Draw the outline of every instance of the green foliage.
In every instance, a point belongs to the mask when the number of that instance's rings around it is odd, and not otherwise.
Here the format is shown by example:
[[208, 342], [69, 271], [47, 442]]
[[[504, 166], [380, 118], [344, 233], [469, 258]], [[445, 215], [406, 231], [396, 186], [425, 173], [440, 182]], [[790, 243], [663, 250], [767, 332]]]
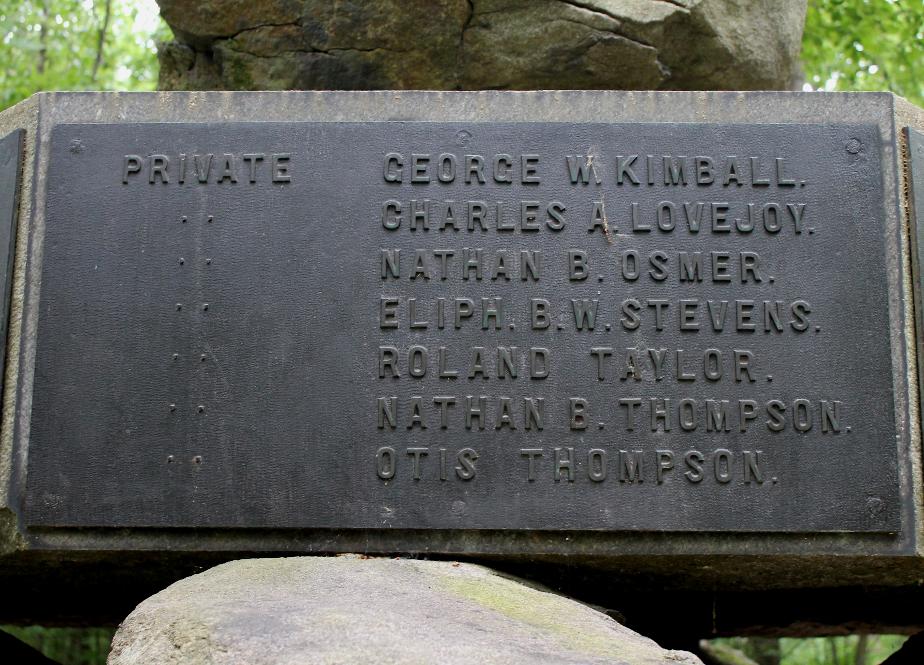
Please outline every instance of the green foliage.
[[903, 636], [893, 635], [868, 635], [861, 645], [862, 636], [852, 636], [806, 639], [781, 639], [782, 665], [877, 665], [900, 648], [907, 638]]
[[814, 89], [837, 90], [890, 90], [919, 105], [924, 105], [924, 2], [920, 0], [809, 0], [802, 52], [802, 58], [807, 82]]
[[157, 79], [156, 42], [171, 38], [169, 29], [157, 15], [154, 0], [0, 0], [0, 32], [3, 36], [0, 42], [0, 108], [4, 108], [40, 90], [154, 90]]
[[49, 658], [65, 665], [105, 665], [111, 641], [116, 629], [110, 628], [49, 628], [37, 626], [22, 627], [12, 626], [0, 626], [1, 629], [33, 647]]
[[[783, 638], [775, 641], [763, 638], [724, 638], [711, 641], [717, 645], [729, 647], [745, 654], [761, 665], [772, 663], [780, 665], [877, 665], [900, 648], [907, 638], [899, 635], [869, 635], [865, 636], [852, 635], [841, 637], [811, 638]], [[735, 661], [728, 659], [730, 664]]]

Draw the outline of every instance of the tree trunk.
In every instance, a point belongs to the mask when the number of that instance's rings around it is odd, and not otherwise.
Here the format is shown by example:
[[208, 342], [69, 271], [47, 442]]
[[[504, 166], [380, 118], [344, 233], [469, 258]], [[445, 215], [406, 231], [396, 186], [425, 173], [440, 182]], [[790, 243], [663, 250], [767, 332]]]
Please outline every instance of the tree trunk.
[[856, 647], [854, 665], [867, 665], [867, 659], [868, 635], [864, 634], [860, 634], [858, 640]]
[[760, 665], [780, 665], [781, 661], [780, 643], [778, 639], [774, 638], [750, 637], [747, 642], [746, 654]]
[[91, 76], [91, 83], [96, 83], [98, 72], [102, 63], [104, 50], [106, 33], [107, 33], [111, 16], [111, 8], [112, 0], [106, 0], [103, 21], [99, 29], [98, 36], [96, 54]]
[[41, 17], [39, 37], [40, 48], [38, 54], [37, 71], [39, 75], [45, 74], [47, 59], [47, 48], [49, 13], [49, 0], [42, 0], [41, 5]]

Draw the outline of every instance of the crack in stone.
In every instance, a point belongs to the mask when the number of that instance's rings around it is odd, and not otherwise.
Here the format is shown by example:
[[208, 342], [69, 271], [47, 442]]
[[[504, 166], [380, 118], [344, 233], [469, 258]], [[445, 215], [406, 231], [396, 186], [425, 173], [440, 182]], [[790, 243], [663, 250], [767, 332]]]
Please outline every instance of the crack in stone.
[[[645, 48], [654, 49], [655, 63], [664, 78], [658, 85], [662, 84], [673, 76], [671, 69], [660, 59], [659, 47], [642, 39], [628, 35], [622, 30], [615, 28], [598, 28], [573, 19], [561, 18], [562, 20], [582, 25], [593, 30], [610, 33], [617, 37]], [[622, 27], [624, 20], [604, 10], [594, 8], [576, 0], [557, 0], [560, 2], [582, 12], [599, 16], [611, 21], [615, 21], [619, 29]], [[676, 6], [688, 13], [690, 9], [682, 4], [683, 0], [655, 0]]]
[[658, 49], [655, 45], [637, 37], [631, 37], [621, 30], [623, 21], [612, 14], [608, 12], [600, 11], [584, 5], [574, 0], [557, 0], [562, 4], [574, 8], [580, 12], [584, 12], [602, 17], [608, 21], [616, 21], [616, 26], [605, 28], [598, 28], [578, 20], [563, 18], [561, 20], [579, 24], [594, 30], [602, 32], [609, 32], [617, 36], [644, 47]]
[[[271, 55], [259, 55], [243, 48], [234, 48], [229, 46], [230, 50], [260, 58], [270, 58], [287, 53], [302, 53], [309, 54], [313, 53], [331, 55], [341, 52], [350, 52], [369, 53], [379, 51], [399, 53], [408, 53], [411, 49], [396, 49], [383, 46], [366, 48], [352, 47], [332, 47], [327, 49], [314, 47], [302, 48], [287, 48], [276, 51]], [[280, 23], [266, 23], [245, 28], [227, 37], [217, 39], [214, 43], [225, 43], [236, 39], [245, 33], [269, 27], [301, 27], [301, 21]]]
[[268, 23], [260, 24], [241, 29], [237, 32], [224, 36], [220, 37], [214, 41], [217, 41], [235, 39], [244, 33], [270, 27], [288, 27], [292, 26], [297, 27], [301, 25], [299, 21], [290, 21], [292, 22], [278, 23]]
[[407, 53], [412, 51], [404, 49], [396, 49], [383, 46], [379, 47], [362, 48], [354, 47], [336, 47], [325, 49], [314, 49], [314, 52], [329, 54], [341, 52], [350, 52], [369, 53], [381, 51], [396, 53]]
[[556, 17], [549, 22], [564, 22], [582, 26], [594, 32], [607, 34], [630, 43], [639, 48], [657, 51], [657, 48], [652, 45], [636, 39], [634, 39], [614, 30], [602, 28], [598, 28], [577, 20], [564, 17]]
[[245, 28], [231, 35], [214, 40], [212, 44], [212, 51], [216, 45], [224, 46], [234, 52], [245, 54], [256, 58], [271, 59], [288, 53], [315, 54], [334, 56], [338, 53], [345, 52], [370, 53], [380, 51], [399, 53], [406, 53], [411, 51], [406, 49], [396, 49], [383, 46], [366, 48], [352, 47], [332, 47], [327, 49], [314, 47], [302, 48], [286, 48], [277, 50], [268, 55], [259, 54], [238, 45], [233, 44], [234, 40], [248, 32], [271, 27], [301, 27], [301, 21], [293, 21], [282, 23], [265, 23]]
[[[586, 1], [582, 2], [578, 0], [557, 0], [558, 2], [589, 13], [597, 15], [601, 17], [615, 21], [621, 26], [625, 23], [636, 23], [638, 22], [630, 17], [620, 16], [600, 7], [588, 4]], [[691, 7], [684, 3], [688, 0], [654, 0], [652, 1], [668, 4], [679, 9], [687, 14], [691, 14]], [[641, 43], [646, 43], [641, 40], [622, 34], [628, 38]]]
[[461, 32], [461, 39], [465, 40], [464, 39], [464, 34], [471, 26], [472, 21], [474, 18], [476, 13], [474, 0], [466, 0], [468, 7], [468, 13], [466, 18], [463, 24]]
[[464, 61], [465, 39], [465, 33], [470, 28], [476, 12], [474, 0], [465, 0], [468, 8], [468, 13], [461, 27], [455, 66], [456, 89], [461, 91], [464, 77]]
[[621, 30], [623, 22], [620, 18], [608, 12], [594, 8], [588, 6], [575, 0], [557, 0], [562, 4], [569, 6], [579, 11], [598, 16], [610, 21], [614, 21], [617, 25], [611, 28], [598, 28], [579, 21], [563, 18], [563, 20], [583, 25], [592, 29], [604, 32], [609, 32], [617, 36], [645, 47], [657, 49], [654, 45], [641, 39], [626, 34]]
[[654, 0], [656, 1], [665, 3], [673, 5], [687, 12], [690, 12], [691, 8], [689, 5], [685, 4], [683, 0]]
[[574, 0], [557, 0], [562, 4], [568, 5], [583, 11], [601, 16], [614, 21], [621, 25], [622, 19], [616, 15], [599, 8], [591, 6], [585, 3]]
[[232, 47], [231, 45], [227, 45], [229, 50], [256, 58], [271, 59], [290, 53], [323, 55], [334, 57], [339, 53], [344, 52], [369, 53], [381, 51], [393, 53], [406, 53], [410, 51], [395, 49], [385, 47], [359, 48], [351, 47], [338, 47], [325, 49], [311, 48], [289, 48], [277, 51], [269, 55], [261, 55], [245, 49]]
[[289, 48], [272, 53], [268, 55], [255, 53], [244, 49], [227, 46], [227, 50], [241, 55], [245, 55], [254, 58], [272, 60], [290, 54], [306, 54], [329, 55], [315, 50], [305, 49]]

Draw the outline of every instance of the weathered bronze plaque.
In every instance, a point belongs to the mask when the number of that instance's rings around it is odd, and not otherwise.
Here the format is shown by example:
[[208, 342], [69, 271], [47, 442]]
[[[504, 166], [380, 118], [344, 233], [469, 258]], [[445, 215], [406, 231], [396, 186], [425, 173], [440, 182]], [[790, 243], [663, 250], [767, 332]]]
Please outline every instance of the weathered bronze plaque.
[[276, 123], [57, 125], [52, 134], [47, 176], [41, 282], [24, 515], [31, 526], [516, 529], [641, 531], [894, 532], [901, 528], [896, 428], [889, 304], [879, 131], [874, 125], [567, 124], [563, 123]]

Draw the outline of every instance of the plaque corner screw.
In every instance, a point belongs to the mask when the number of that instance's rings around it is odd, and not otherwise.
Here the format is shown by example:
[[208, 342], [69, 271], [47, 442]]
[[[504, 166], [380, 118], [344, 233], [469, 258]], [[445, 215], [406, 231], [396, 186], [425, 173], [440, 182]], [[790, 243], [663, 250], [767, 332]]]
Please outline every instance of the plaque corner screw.
[[869, 516], [875, 518], [880, 517], [885, 512], [886, 504], [882, 498], [874, 496], [870, 496], [866, 502], [866, 508]]

